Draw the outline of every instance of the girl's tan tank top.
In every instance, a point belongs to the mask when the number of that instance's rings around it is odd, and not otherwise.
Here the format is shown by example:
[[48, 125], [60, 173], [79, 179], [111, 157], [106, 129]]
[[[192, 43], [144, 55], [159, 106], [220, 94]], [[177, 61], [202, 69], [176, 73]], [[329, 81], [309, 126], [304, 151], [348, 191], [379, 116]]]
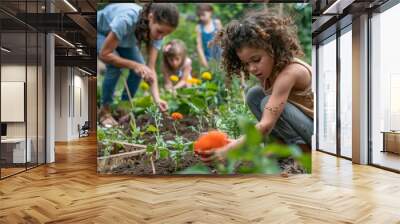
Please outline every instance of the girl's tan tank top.
[[[314, 102], [312, 88], [312, 82], [310, 82], [308, 86], [305, 90], [300, 91], [294, 90], [291, 91], [288, 98], [288, 101], [297, 107], [308, 116], [313, 119], [314, 115]], [[308, 71], [310, 76], [310, 81], [312, 77], [312, 71], [311, 66], [299, 59], [295, 58], [291, 63], [296, 63], [301, 65], [305, 67]], [[267, 86], [266, 83], [269, 79], [266, 79], [263, 84], [264, 91], [266, 95], [271, 95], [272, 91], [272, 86]], [[271, 78], [273, 81], [276, 79], [276, 75]]]

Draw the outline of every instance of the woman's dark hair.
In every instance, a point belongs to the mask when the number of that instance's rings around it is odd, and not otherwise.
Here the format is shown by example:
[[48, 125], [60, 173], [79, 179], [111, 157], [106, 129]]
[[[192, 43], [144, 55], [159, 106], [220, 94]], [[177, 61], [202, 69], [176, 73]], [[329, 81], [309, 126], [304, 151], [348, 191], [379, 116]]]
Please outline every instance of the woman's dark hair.
[[183, 41], [177, 39], [173, 39], [175, 40], [172, 40], [165, 45], [163, 49], [163, 62], [165, 66], [169, 72], [174, 72], [174, 70], [170, 65], [168, 61], [168, 57], [169, 58], [180, 56], [182, 59], [182, 61], [179, 67], [183, 67], [181, 66], [185, 63], [186, 55], [187, 57], [187, 52], [185, 44]]
[[175, 4], [167, 3], [146, 3], [140, 12], [138, 20], [136, 24], [135, 35], [137, 40], [137, 44], [140, 46], [143, 40], [149, 47], [150, 39], [150, 32], [149, 21], [148, 17], [149, 13], [152, 13], [156, 22], [159, 24], [167, 25], [174, 28], [178, 27], [179, 19], [179, 12]]
[[264, 49], [270, 56], [274, 58], [274, 67], [272, 70], [272, 74], [279, 72], [292, 61], [294, 57], [303, 56], [304, 54], [299, 43], [297, 32], [297, 28], [293, 23], [292, 19], [279, 16], [274, 13], [264, 10], [260, 11], [253, 11], [247, 14], [241, 21], [235, 20], [231, 21], [225, 28], [218, 33], [212, 43], [215, 44], [220, 45], [222, 49], [222, 65], [230, 78], [233, 74], [239, 76], [243, 72], [246, 77], [248, 77], [248, 71], [237, 55], [236, 51], [244, 47], [249, 47], [259, 49]]
[[199, 16], [204, 12], [206, 11], [213, 12], [213, 8], [211, 4], [207, 3], [199, 3], [198, 5], [197, 3], [196, 12], [197, 16]]

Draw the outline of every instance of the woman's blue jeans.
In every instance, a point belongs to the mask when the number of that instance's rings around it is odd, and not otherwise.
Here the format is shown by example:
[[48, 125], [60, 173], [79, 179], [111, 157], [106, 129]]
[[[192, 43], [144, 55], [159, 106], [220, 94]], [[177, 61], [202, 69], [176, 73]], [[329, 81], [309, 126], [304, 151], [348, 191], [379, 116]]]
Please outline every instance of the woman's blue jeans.
[[[311, 141], [313, 133], [313, 120], [304, 113], [298, 108], [294, 105], [288, 102], [285, 107], [279, 118], [270, 134], [271, 136], [282, 139], [286, 144], [306, 144], [311, 145]], [[270, 97], [270, 96], [265, 94], [262, 87], [257, 85], [249, 89], [246, 93], [246, 102], [252, 112], [260, 122], [263, 112], [264, 108]]]
[[[102, 85], [102, 105], [108, 105], [112, 103], [115, 89], [117, 83], [122, 73], [121, 68], [119, 68], [109, 64], [107, 64]], [[131, 48], [127, 48], [117, 47], [114, 52], [121, 57], [135, 61], [139, 63], [144, 64], [145, 62], [139, 48], [136, 46]], [[134, 96], [137, 90], [141, 80], [141, 76], [140, 76], [132, 70], [129, 70], [129, 75], [127, 81], [129, 91], [132, 97]], [[97, 53], [99, 54], [101, 48], [102, 48], [105, 39], [105, 35], [99, 34], [97, 36]], [[125, 88], [123, 92], [121, 99], [127, 101], [125, 100], [130, 100]]]

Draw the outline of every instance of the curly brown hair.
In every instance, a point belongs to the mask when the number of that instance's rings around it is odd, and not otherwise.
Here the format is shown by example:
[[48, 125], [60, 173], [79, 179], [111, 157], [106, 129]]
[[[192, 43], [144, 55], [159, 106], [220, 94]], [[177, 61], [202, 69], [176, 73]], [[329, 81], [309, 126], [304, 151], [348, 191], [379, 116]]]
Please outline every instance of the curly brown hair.
[[149, 21], [148, 16], [151, 12], [154, 16], [155, 21], [159, 24], [164, 24], [176, 28], [179, 22], [179, 12], [175, 4], [167, 3], [146, 3], [141, 10], [139, 16], [137, 23], [136, 22], [135, 34], [137, 41], [138, 46], [140, 46], [142, 42], [145, 42], [146, 46], [149, 46], [150, 40], [150, 32]]
[[215, 44], [220, 45], [222, 49], [222, 65], [230, 78], [234, 75], [240, 76], [242, 71], [247, 79], [249, 74], [246, 68], [237, 55], [237, 50], [246, 47], [266, 50], [269, 55], [274, 58], [274, 67], [271, 74], [275, 74], [280, 71], [294, 59], [295, 57], [304, 55], [297, 36], [297, 28], [291, 18], [280, 16], [272, 12], [264, 10], [259, 11], [250, 11], [241, 21], [235, 20], [231, 21], [225, 28], [218, 32], [212, 43]]

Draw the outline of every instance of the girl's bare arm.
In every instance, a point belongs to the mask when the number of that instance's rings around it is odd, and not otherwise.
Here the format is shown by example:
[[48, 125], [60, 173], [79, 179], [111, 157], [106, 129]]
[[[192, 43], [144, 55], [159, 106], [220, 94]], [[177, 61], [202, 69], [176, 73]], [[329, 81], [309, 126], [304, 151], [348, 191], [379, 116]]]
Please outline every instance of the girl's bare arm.
[[119, 41], [116, 35], [112, 32], [110, 32], [107, 36], [105, 40], [101, 50], [100, 49], [99, 57], [102, 61], [108, 64], [111, 64], [117, 67], [123, 68], [127, 68], [134, 71], [141, 76], [150, 82], [154, 81], [153, 80], [154, 75], [152, 70], [145, 65], [139, 63], [132, 60], [126, 59], [118, 55], [113, 53], [116, 48], [118, 47]]
[[158, 51], [155, 47], [151, 46], [148, 50], [148, 65], [153, 72], [154, 76], [153, 77], [154, 81], [151, 83], [150, 84], [151, 88], [151, 93], [155, 102], [159, 102], [160, 100], [158, 85], [157, 77], [155, 69], [155, 67], [157, 56]]
[[269, 99], [264, 108], [263, 114], [261, 119], [256, 126], [258, 130], [259, 130], [264, 134], [269, 134], [272, 130], [280, 116], [283, 111], [288, 99], [289, 95], [296, 83], [301, 77], [301, 71], [299, 71], [297, 66], [292, 66], [290, 65], [281, 72], [278, 76], [273, 84], [272, 93]]

